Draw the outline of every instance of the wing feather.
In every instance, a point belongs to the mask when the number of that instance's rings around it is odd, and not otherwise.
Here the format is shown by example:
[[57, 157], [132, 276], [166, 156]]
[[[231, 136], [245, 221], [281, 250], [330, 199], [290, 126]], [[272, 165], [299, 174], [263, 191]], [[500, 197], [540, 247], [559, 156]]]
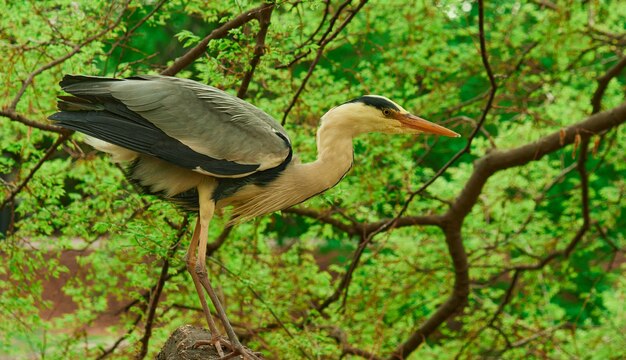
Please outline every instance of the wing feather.
[[[144, 80], [132, 80], [116, 83], [111, 88], [111, 94], [130, 109], [148, 120], [165, 133], [201, 154], [242, 164], [259, 164], [259, 171], [278, 166], [286, 159], [290, 151], [290, 144], [285, 142], [283, 138], [289, 139], [284, 129], [272, 118], [256, 107], [219, 89], [188, 80], [161, 76], [146, 76]], [[277, 136], [279, 132], [283, 137]]]
[[189, 80], [160, 76], [140, 76], [124, 79], [67, 75], [61, 83], [63, 89], [78, 98], [63, 97], [59, 103], [60, 112], [50, 117], [59, 124], [126, 148], [154, 156], [181, 166], [216, 176], [237, 177], [279, 166], [289, 157], [291, 145], [285, 130], [272, 118], [261, 110], [242, 100], [215, 88]]

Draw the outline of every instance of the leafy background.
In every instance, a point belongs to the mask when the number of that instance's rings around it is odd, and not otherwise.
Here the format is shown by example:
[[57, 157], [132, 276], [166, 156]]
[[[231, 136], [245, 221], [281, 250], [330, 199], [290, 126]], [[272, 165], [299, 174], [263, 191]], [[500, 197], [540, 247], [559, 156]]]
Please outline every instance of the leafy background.
[[[177, 73], [240, 95], [284, 123], [302, 161], [315, 158], [315, 132], [319, 117], [330, 108], [362, 94], [384, 94], [413, 112], [463, 133], [464, 139], [404, 136], [369, 135], [355, 139], [355, 167], [336, 188], [293, 209], [227, 229], [227, 215], [211, 224], [212, 246], [209, 268], [242, 340], [269, 358], [482, 358], [617, 359], [626, 357], [625, 194], [624, 127], [613, 126], [600, 134], [581, 133], [541, 159], [493, 173], [468, 213], [459, 218], [458, 242], [467, 258], [469, 276], [464, 286], [448, 227], [427, 222], [453, 209], [481, 159], [496, 151], [522, 146], [624, 102], [625, 84], [626, 7], [618, 1], [502, 1], [485, 3], [483, 39], [497, 89], [492, 86], [480, 52], [479, 2], [473, 1], [288, 1], [269, 4], [271, 21], [261, 47], [257, 46], [262, 23], [253, 18], [210, 42], [200, 56]], [[2, 358], [153, 358], [174, 328], [184, 324], [204, 325], [198, 302], [183, 261], [195, 217], [155, 198], [137, 195], [120, 168], [82, 142], [81, 134], [65, 135], [45, 120], [54, 111], [59, 81], [66, 72], [120, 77], [165, 71], [215, 29], [264, 3], [260, 1], [90, 1], [0, 2], [1, 91], [0, 174], [2, 181], [0, 254], [0, 353]], [[415, 192], [471, 140], [471, 146], [424, 191]], [[457, 302], [433, 328], [426, 327], [449, 298]], [[405, 225], [389, 226], [396, 216], [408, 221]], [[408, 351], [398, 352], [413, 337], [418, 339]], [[486, 120], [474, 136], [470, 136], [484, 114]], [[251, 65], [262, 49], [259, 66]], [[240, 94], [247, 77], [250, 85]]]

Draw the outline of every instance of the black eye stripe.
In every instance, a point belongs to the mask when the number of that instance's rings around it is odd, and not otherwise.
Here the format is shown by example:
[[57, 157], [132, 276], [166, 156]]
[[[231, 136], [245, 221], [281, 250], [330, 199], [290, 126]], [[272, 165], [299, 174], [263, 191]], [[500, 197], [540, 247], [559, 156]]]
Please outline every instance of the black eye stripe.
[[387, 99], [381, 97], [373, 96], [369, 96], [368, 95], [346, 102], [349, 103], [353, 103], [360, 102], [366, 104], [364, 105], [372, 106], [382, 111], [388, 109], [398, 111], [400, 110], [396, 105]]

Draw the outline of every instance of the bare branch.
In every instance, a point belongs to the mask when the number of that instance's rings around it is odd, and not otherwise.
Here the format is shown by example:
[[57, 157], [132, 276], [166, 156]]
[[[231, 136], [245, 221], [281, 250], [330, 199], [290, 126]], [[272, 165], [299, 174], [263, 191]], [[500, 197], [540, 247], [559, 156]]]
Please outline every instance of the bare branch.
[[602, 76], [597, 79], [598, 83], [598, 86], [593, 96], [591, 101], [593, 114], [597, 113], [601, 111], [601, 107], [602, 98], [611, 80], [617, 76], [626, 66], [626, 55], [611, 68]]
[[0, 209], [4, 208], [7, 204], [13, 202], [15, 197], [29, 182], [42, 165], [51, 157], [56, 150], [58, 146], [67, 140], [70, 134], [61, 134], [54, 143], [45, 153], [42, 157], [37, 163], [31, 170], [24, 180], [18, 186], [14, 188], [11, 192], [4, 200], [0, 205]]
[[140, 340], [141, 348], [136, 357], [138, 359], [143, 359], [147, 355], [149, 342], [152, 333], [152, 329], [155, 317], [156, 311], [162, 291], [168, 278], [168, 273], [171, 259], [175, 255], [176, 251], [181, 243], [183, 237], [187, 230], [189, 222], [186, 216], [182, 225], [181, 225], [177, 235], [175, 244], [169, 248], [163, 262], [160, 275], [156, 285], [151, 292], [144, 329], [144, 334]]
[[89, 37], [82, 42], [74, 46], [71, 51], [64, 55], [40, 67], [31, 73], [25, 81], [23, 81], [22, 86], [9, 105], [8, 111], [14, 112], [18, 103], [27, 89], [32, 83], [35, 77], [43, 72], [52, 68], [64, 62], [82, 50], [83, 47], [108, 33], [119, 25], [128, 6], [131, 0], [127, 0], [124, 5], [124, 9], [120, 14], [114, 23], [97, 33]]
[[[299, 88], [298, 88], [284, 114], [281, 123], [285, 125], [288, 114], [294, 106], [305, 87], [313, 72], [317, 64], [323, 55], [325, 47], [340, 34], [342, 30], [347, 26], [362, 7], [366, 4], [367, 0], [360, 0], [359, 4], [354, 8], [339, 27], [329, 36], [322, 41], [319, 45], [316, 56], [312, 62]], [[332, 22], [328, 29], [327, 34], [332, 28]], [[336, 16], [341, 12], [341, 8], [337, 13]], [[351, 0], [345, 2], [349, 3]]]
[[[130, 29], [121, 37], [117, 39], [106, 54], [107, 57], [111, 55], [116, 48], [123, 42], [130, 38], [138, 28], [142, 26], [146, 22], [169, 0], [160, 0], [153, 8], [152, 10], [141, 19]], [[105, 74], [106, 72], [106, 68], [107, 62], [105, 62]], [[117, 64], [116, 69], [117, 71]]]
[[483, 186], [491, 175], [498, 171], [524, 165], [532, 161], [537, 161], [546, 155], [573, 143], [577, 134], [599, 134], [605, 131], [618, 126], [626, 122], [626, 102], [611, 110], [593, 115], [582, 121], [543, 137], [534, 142], [510, 150], [494, 150], [477, 161], [474, 165], [474, 171], [450, 209], [444, 216], [446, 219], [457, 218], [464, 218], [475, 204]]
[[39, 129], [41, 130], [53, 132], [61, 134], [69, 134], [73, 133], [72, 131], [62, 128], [58, 126], [47, 124], [36, 121], [19, 114], [12, 110], [7, 108], [7, 109], [0, 110], [0, 115], [8, 118], [13, 121], [19, 122], [27, 126]]
[[492, 106], [495, 96], [497, 90], [497, 86], [493, 72], [489, 63], [484, 30], [484, 5], [482, 0], [478, 0], [478, 5], [479, 9], [478, 20], [480, 49], [481, 59], [490, 83], [490, 88], [486, 105], [481, 115], [480, 119], [469, 136], [465, 147], [458, 152], [425, 183], [418, 189], [410, 194], [403, 207], [397, 214], [396, 219], [400, 218], [408, 208], [413, 199], [424, 191], [433, 183], [452, 165], [463, 155], [470, 151], [473, 140], [481, 129]]
[[256, 38], [256, 44], [254, 50], [254, 54], [250, 62], [250, 68], [246, 73], [243, 79], [237, 95], [240, 98], [244, 98], [248, 89], [249, 84], [256, 68], [259, 63], [262, 56], [265, 52], [265, 40], [270, 24], [271, 17], [274, 7], [272, 6], [263, 9], [262, 11], [258, 13], [258, 20], [260, 24], [260, 28]]
[[108, 358], [133, 332], [135, 328], [141, 320], [142, 315], [137, 315], [133, 323], [133, 326], [128, 329], [126, 333], [119, 337], [108, 349], [104, 350], [101, 354], [96, 357], [96, 360], [100, 360]]
[[[306, 45], [312, 43], [314, 38], [319, 32], [322, 28], [328, 16], [330, 9], [330, 0], [324, 0], [325, 5], [324, 12], [321, 20], [317, 28], [309, 37], [309, 38], [302, 43], [295, 49], [290, 52], [294, 53]], [[289, 63], [276, 66], [276, 69], [286, 68], [290, 67], [303, 58], [310, 54], [311, 50], [310, 49], [298, 55], [291, 61]], [[339, 11], [334, 15], [337, 16], [341, 12]], [[343, 5], [349, 3], [346, 1]], [[324, 38], [322, 37], [320, 43]]]
[[314, 219], [323, 223], [328, 224], [339, 230], [344, 232], [352, 236], [358, 235], [359, 234], [358, 230], [354, 228], [354, 226], [345, 223], [332, 217], [332, 213], [328, 212], [319, 212], [315, 210], [307, 209], [299, 207], [293, 207], [280, 211], [283, 213], [289, 214], [293, 214]]
[[211, 32], [211, 33], [198, 43], [195, 47], [179, 58], [168, 68], [162, 71], [161, 75], [173, 76], [192, 63], [197, 59], [203, 55], [207, 48], [208, 44], [212, 40], [222, 38], [228, 35], [229, 31], [241, 26], [257, 17], [259, 13], [275, 6], [271, 3], [264, 3], [263, 5], [242, 13]]
[[412, 226], [439, 226], [443, 223], [440, 215], [412, 216], [407, 216], [396, 219], [386, 219], [369, 223], [356, 223], [348, 224], [332, 217], [332, 211], [325, 212], [297, 207], [282, 210], [282, 213], [293, 214], [314, 219], [320, 222], [331, 225], [338, 230], [342, 231], [352, 236], [371, 236], [372, 233], [378, 233], [387, 231], [391, 229]]
[[[373, 236], [368, 237], [362, 237], [358, 247], [353, 256], [353, 258], [348, 269], [344, 275], [339, 285], [335, 290], [331, 296], [330, 296], [315, 308], [319, 311], [322, 312], [331, 304], [339, 299], [341, 295], [344, 291], [347, 293], [353, 274], [360, 261], [362, 255], [364, 251], [367, 246], [372, 240]], [[345, 306], [346, 297], [345, 296], [342, 306]]]

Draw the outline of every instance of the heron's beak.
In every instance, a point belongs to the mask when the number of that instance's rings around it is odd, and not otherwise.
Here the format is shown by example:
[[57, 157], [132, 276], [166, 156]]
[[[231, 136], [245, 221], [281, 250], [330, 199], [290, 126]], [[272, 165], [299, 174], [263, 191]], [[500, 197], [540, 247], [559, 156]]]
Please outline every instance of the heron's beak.
[[460, 137], [461, 135], [455, 132], [444, 127], [431, 122], [411, 114], [397, 114], [396, 119], [400, 121], [404, 127], [418, 131], [424, 133], [441, 135], [449, 137]]

